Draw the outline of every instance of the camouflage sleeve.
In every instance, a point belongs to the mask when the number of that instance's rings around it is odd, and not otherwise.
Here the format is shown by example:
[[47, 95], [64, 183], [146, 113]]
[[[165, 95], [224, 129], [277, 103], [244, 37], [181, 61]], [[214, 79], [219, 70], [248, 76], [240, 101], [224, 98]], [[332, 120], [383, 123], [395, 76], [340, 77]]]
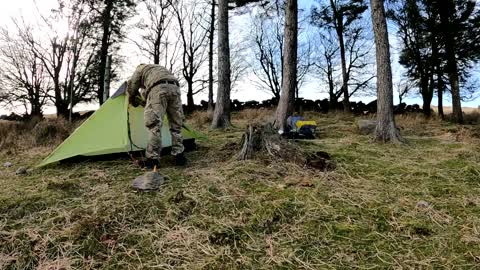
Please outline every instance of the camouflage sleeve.
[[140, 87], [141, 87], [141, 75], [142, 77], [141, 69], [138, 67], [135, 71], [130, 79], [127, 84], [127, 92], [130, 96], [134, 96], [138, 95]]

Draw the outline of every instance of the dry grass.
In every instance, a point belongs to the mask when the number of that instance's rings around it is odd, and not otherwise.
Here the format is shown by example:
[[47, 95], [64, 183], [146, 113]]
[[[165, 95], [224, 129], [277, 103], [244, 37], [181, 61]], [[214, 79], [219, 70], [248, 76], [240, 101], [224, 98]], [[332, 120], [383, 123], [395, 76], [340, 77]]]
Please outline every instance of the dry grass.
[[44, 146], [52, 146], [57, 145], [67, 138], [70, 133], [80, 123], [70, 123], [63, 119], [46, 119], [42, 121], [38, 120], [33, 120], [26, 122], [14, 122], [6, 121], [0, 122], [0, 151], [14, 152], [23, 151], [27, 149]]
[[464, 119], [465, 123], [470, 124], [480, 124], [480, 111], [478, 110], [476, 110], [465, 114], [464, 117]]
[[0, 154], [0, 163], [8, 160], [15, 164], [14, 168], [0, 169], [0, 268], [11, 269], [329, 269], [475, 269], [480, 263], [480, 234], [479, 191], [480, 143], [472, 132], [479, 126], [457, 126], [450, 123], [409, 116], [398, 117], [397, 121], [409, 143], [402, 146], [372, 144], [368, 136], [358, 135], [353, 124], [356, 118], [346, 115], [306, 114], [319, 123], [320, 139], [297, 142], [307, 151], [323, 150], [331, 153], [337, 164], [337, 170], [332, 172], [312, 171], [287, 162], [274, 162], [262, 159], [240, 162], [232, 159], [246, 123], [272, 114], [265, 112], [252, 112], [234, 114], [234, 127], [224, 131], [208, 131], [208, 123], [199, 126], [209, 137], [196, 152], [188, 153], [190, 164], [185, 168], [174, 168], [167, 159], [159, 170], [170, 178], [159, 193], [136, 193], [130, 189], [131, 179], [143, 172], [125, 160], [87, 162], [63, 165], [35, 171], [24, 177], [14, 175], [15, 167], [35, 164], [48, 153], [48, 148], [22, 149], [15, 155]]
[[[475, 112], [479, 112], [480, 107], [476, 108], [472, 107], [462, 107], [462, 111], [466, 114], [475, 113]], [[452, 111], [452, 107], [448, 106], [445, 106], [443, 107], [444, 113], [451, 113]], [[436, 106], [432, 106], [432, 109], [436, 112], [438, 111], [438, 107]]]
[[200, 127], [206, 126], [210, 123], [212, 119], [212, 115], [210, 115], [210, 113], [206, 111], [195, 111], [189, 117], [189, 123], [191, 123], [193, 127], [199, 128]]
[[[470, 125], [475, 124], [480, 124], [480, 105], [479, 108], [465, 107], [461, 108], [464, 114], [464, 119], [465, 123]], [[444, 112], [447, 120], [451, 119], [452, 109], [452, 107], [444, 107]], [[438, 112], [438, 108], [434, 106], [431, 108], [436, 112]]]
[[250, 122], [269, 122], [273, 121], [275, 112], [274, 110], [266, 109], [261, 108], [263, 109], [247, 109], [240, 111], [235, 114], [234, 113], [234, 118], [240, 121], [242, 120], [246, 120]]

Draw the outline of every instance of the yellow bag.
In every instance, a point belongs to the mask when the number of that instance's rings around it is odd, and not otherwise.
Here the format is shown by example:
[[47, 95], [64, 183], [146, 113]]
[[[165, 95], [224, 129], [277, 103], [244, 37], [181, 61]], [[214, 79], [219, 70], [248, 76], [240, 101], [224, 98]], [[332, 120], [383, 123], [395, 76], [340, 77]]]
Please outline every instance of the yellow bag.
[[300, 130], [302, 127], [307, 126], [310, 128], [316, 128], [317, 126], [316, 122], [314, 121], [306, 121], [300, 120], [295, 123], [296, 125], [297, 130]]

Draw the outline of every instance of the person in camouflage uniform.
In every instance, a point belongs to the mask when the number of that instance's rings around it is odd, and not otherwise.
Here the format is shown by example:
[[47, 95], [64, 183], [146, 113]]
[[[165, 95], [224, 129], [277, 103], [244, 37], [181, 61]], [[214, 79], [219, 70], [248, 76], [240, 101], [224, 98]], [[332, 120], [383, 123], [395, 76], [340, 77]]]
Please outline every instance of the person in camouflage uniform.
[[129, 103], [136, 108], [139, 105], [137, 97], [141, 87], [145, 90], [144, 95], [146, 102], [144, 113], [144, 119], [145, 125], [148, 131], [148, 143], [146, 151], [146, 157], [145, 166], [149, 167], [158, 166], [162, 147], [161, 130], [165, 114], [167, 115], [170, 127], [170, 131], [172, 136], [172, 153], [175, 157], [176, 165], [183, 165], [187, 162], [183, 154], [184, 150], [182, 139], [181, 129], [183, 124], [184, 116], [182, 107], [180, 87], [178, 81], [172, 73], [167, 69], [159, 65], [149, 64], [140, 64], [137, 68], [128, 82], [127, 91], [129, 98]]

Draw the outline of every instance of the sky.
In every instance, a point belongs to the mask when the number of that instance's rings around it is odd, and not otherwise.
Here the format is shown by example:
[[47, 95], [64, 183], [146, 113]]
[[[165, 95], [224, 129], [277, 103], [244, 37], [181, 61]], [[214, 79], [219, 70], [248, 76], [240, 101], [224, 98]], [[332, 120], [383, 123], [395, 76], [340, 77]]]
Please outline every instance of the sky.
[[[10, 1], [0, 9], [0, 26], [8, 26], [11, 22], [12, 18], [22, 16], [27, 20], [34, 18], [36, 13], [45, 13], [56, 6], [58, 0], [16, 0]], [[256, 79], [253, 74], [245, 76], [238, 84], [238, 87], [232, 93], [232, 99], [238, 99], [242, 101], [253, 100], [263, 100], [271, 98], [271, 94], [261, 90], [251, 83]], [[125, 56], [127, 61], [120, 74], [120, 81], [112, 83], [111, 90], [112, 94], [118, 88], [121, 83], [129, 78], [141, 58], [137, 52], [135, 46], [127, 41], [123, 47], [121, 53]], [[308, 99], [322, 99], [328, 96], [320, 90], [322, 86], [318, 80], [310, 79], [302, 87], [301, 96]], [[231, 37], [244, 33], [245, 25], [249, 17], [236, 16], [230, 23]], [[402, 71], [400, 66], [397, 64], [396, 55], [392, 55], [392, 65], [394, 76], [394, 81], [399, 78]], [[94, 109], [98, 108], [98, 104], [84, 104], [75, 107], [75, 111]], [[0, 107], [0, 115], [8, 113], [12, 110], [22, 114], [22, 108], [12, 108]], [[308, 9], [311, 7], [313, 0], [299, 0], [299, 8]], [[468, 107], [476, 107], [480, 106], [480, 99], [468, 102], [463, 102], [462, 105]], [[351, 100], [367, 102], [374, 100], [375, 96], [356, 97]], [[421, 99], [417, 96], [411, 96], [406, 99], [406, 103], [416, 103], [421, 104]], [[194, 97], [197, 104], [203, 99], [207, 99], [207, 94], [204, 93]], [[390, 32], [390, 40], [392, 47], [396, 47], [396, 39], [394, 34]], [[45, 109], [45, 113], [55, 113], [55, 109], [52, 107]], [[449, 106], [451, 101], [447, 98], [444, 102], [445, 106]], [[394, 102], [398, 102], [397, 94], [394, 93], [395, 98]], [[436, 98], [431, 103], [436, 104]]]

